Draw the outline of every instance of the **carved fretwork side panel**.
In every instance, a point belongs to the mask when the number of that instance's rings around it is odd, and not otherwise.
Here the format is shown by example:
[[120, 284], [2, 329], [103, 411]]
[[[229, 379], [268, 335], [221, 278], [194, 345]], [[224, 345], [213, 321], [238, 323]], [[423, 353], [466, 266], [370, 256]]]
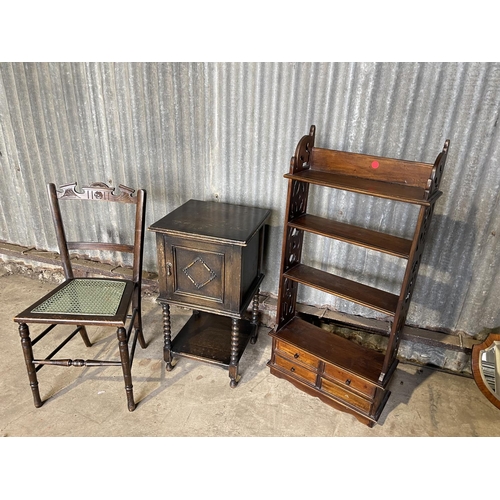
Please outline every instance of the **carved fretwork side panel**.
[[[435, 198], [430, 205], [421, 207], [419, 216], [415, 231], [418, 237], [414, 239], [404, 278], [397, 309], [392, 327], [384, 364], [383, 372], [380, 377], [382, 379], [396, 356], [400, 341], [401, 333], [405, 325], [409, 307], [419, 269], [424, 248], [427, 234], [434, 210], [435, 202], [437, 198]], [[439, 191], [440, 184], [447, 158], [450, 141], [446, 140], [442, 150], [436, 159], [430, 176], [427, 183], [426, 192], [426, 198], [430, 199], [433, 194], [440, 194]]]
[[[297, 291], [297, 284], [283, 277], [282, 274], [300, 262], [303, 242], [303, 231], [288, 227], [287, 223], [306, 213], [309, 189], [309, 184], [290, 179], [288, 187], [287, 203], [288, 211], [286, 215], [283, 239], [281, 270], [281, 276], [278, 295], [277, 317], [278, 329], [295, 316], [295, 306]], [[293, 173], [309, 169], [309, 162], [315, 138], [315, 125], [310, 128], [310, 134], [303, 136], [296, 147], [295, 154], [291, 159], [289, 172]]]
[[290, 221], [297, 217], [306, 213], [307, 207], [308, 196], [309, 188], [309, 184], [293, 180], [291, 183], [291, 197], [289, 207], [289, 211], [288, 215], [287, 220]]
[[425, 245], [426, 238], [434, 210], [434, 203], [429, 206], [425, 206], [421, 207], [416, 229], [418, 236], [414, 241], [404, 278], [397, 309], [392, 326], [391, 333], [387, 349], [385, 361], [382, 376], [384, 376], [397, 354], [402, 331], [404, 327], [420, 265]]
[[[292, 267], [300, 262], [301, 258], [304, 232], [285, 225], [281, 267], [281, 273], [284, 273]], [[278, 294], [277, 317], [278, 329], [295, 316], [295, 305], [298, 285], [294, 282], [282, 277], [280, 281], [280, 285]], [[309, 184], [293, 180], [289, 181], [288, 201], [287, 205], [289, 209], [286, 220], [288, 222], [306, 213], [309, 188]]]
[[280, 294], [278, 299], [277, 314], [277, 328], [278, 330], [294, 317], [296, 309], [296, 302], [298, 286], [297, 283], [285, 277], [282, 277], [280, 285]]
[[292, 227], [288, 227], [286, 233], [287, 231], [287, 238], [285, 250], [285, 254], [286, 258], [283, 263], [283, 272], [285, 272], [295, 265], [300, 262], [302, 252], [303, 238], [303, 231], [298, 230]]

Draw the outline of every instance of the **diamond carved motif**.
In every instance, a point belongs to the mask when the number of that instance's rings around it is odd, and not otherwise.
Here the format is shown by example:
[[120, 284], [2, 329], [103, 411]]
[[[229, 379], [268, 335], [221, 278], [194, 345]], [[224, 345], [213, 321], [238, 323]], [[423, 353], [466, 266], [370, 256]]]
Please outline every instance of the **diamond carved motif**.
[[[215, 278], [217, 277], [216, 273], [206, 264], [202, 258], [198, 256], [189, 265], [182, 269], [184, 273], [188, 278], [194, 285], [198, 290], [202, 288], [209, 283]], [[206, 276], [205, 281], [199, 282], [192, 274], [199, 275], [201, 271], [203, 277]]]

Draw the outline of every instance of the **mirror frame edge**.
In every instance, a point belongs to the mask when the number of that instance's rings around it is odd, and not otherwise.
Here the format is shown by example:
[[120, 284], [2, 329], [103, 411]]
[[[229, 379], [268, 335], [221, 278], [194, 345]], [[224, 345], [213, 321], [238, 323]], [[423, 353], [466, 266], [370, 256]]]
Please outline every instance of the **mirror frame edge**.
[[480, 364], [481, 352], [487, 349], [496, 341], [500, 341], [500, 334], [496, 333], [490, 333], [486, 339], [482, 343], [474, 345], [472, 349], [471, 361], [473, 376], [477, 386], [485, 397], [496, 407], [500, 410], [500, 399], [495, 396], [491, 390], [486, 384], [483, 377]]

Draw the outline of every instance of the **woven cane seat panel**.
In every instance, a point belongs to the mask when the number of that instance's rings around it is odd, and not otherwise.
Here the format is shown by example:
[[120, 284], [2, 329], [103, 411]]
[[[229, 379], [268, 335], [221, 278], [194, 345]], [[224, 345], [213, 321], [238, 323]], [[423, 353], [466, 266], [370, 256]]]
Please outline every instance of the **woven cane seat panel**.
[[104, 316], [114, 316], [118, 310], [125, 287], [127, 283], [120, 281], [88, 279], [83, 278], [69, 281], [68, 284], [35, 308], [30, 312], [45, 314], [93, 315]]

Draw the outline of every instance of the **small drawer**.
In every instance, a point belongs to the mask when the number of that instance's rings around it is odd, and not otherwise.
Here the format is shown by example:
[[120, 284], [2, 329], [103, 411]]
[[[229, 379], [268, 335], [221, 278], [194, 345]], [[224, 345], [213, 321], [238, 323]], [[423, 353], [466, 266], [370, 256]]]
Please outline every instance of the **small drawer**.
[[306, 368], [291, 362], [288, 360], [279, 356], [275, 356], [275, 364], [283, 368], [288, 372], [299, 378], [303, 379], [313, 384], [315, 384], [317, 376], [315, 372], [311, 371]]
[[322, 383], [321, 388], [325, 393], [332, 395], [343, 401], [352, 405], [368, 413], [370, 410], [372, 402], [364, 399], [363, 397], [357, 395], [346, 390], [342, 387], [326, 379], [322, 379]]
[[308, 365], [314, 368], [318, 368], [319, 364], [319, 359], [314, 356], [309, 354], [302, 350], [297, 348], [292, 345], [282, 341], [277, 340], [277, 349], [278, 349], [292, 358], [297, 361]]
[[350, 373], [346, 372], [334, 365], [325, 364], [324, 372], [326, 376], [330, 377], [336, 381], [341, 385], [347, 386], [354, 390], [358, 391], [370, 397], [373, 397], [375, 393], [376, 387]]

